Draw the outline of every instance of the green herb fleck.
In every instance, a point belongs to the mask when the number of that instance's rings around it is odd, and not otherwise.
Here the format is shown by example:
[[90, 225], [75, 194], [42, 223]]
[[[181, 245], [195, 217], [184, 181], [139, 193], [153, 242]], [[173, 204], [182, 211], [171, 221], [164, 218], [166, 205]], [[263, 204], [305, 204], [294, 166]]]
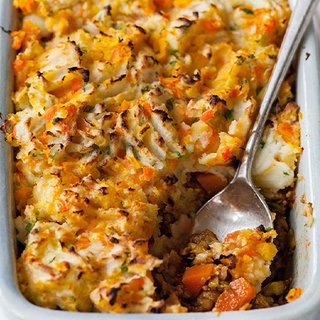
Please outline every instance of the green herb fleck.
[[291, 175], [287, 172], [283, 172], [283, 173], [285, 176], [289, 176]]
[[25, 231], [29, 234], [33, 228], [34, 226], [34, 224], [29, 222], [26, 226], [25, 229]]
[[82, 86], [82, 90], [86, 91], [85, 90], [86, 86], [87, 86], [88, 82], [84, 82]]
[[250, 59], [254, 59], [255, 58], [255, 54], [252, 54], [247, 57]]
[[262, 36], [261, 36], [259, 41], [257, 42], [259, 42], [261, 46], [265, 46], [268, 45], [268, 38], [266, 34], [262, 34]]
[[171, 98], [166, 101], [166, 106], [169, 111], [172, 111], [174, 107], [174, 100], [175, 102], [174, 98]]
[[111, 150], [110, 145], [108, 145], [105, 147], [105, 151], [109, 156], [111, 152]]
[[151, 86], [147, 85], [140, 90], [142, 91], [140, 92], [145, 93], [150, 91], [150, 87]]
[[31, 86], [31, 84], [27, 82], [26, 81], [25, 86], [28, 88], [32, 87]]
[[178, 60], [179, 56], [178, 58], [178, 53], [179, 51], [178, 50], [170, 49], [169, 50], [169, 54], [177, 58]]
[[180, 152], [176, 152], [178, 159], [181, 159], [183, 156]]
[[199, 121], [201, 119], [197, 117], [192, 120], [192, 124], [193, 124]]
[[267, 56], [271, 59], [276, 59], [278, 57], [275, 55], [271, 55], [271, 54]]
[[273, 230], [273, 228], [272, 227], [268, 227], [267, 229], [266, 227], [266, 232], [269, 232]]
[[82, 52], [82, 56], [83, 55], [87, 53], [87, 51], [86, 47], [80, 47], [80, 51]]
[[120, 268], [122, 272], [127, 272], [128, 270], [128, 266], [126, 265], [121, 265], [121, 267]]
[[121, 207], [121, 208], [125, 208], [125, 203], [122, 199], [120, 203]]
[[265, 141], [263, 139], [262, 141], [261, 139], [260, 144], [261, 149], [263, 149], [265, 145]]
[[169, 64], [173, 66], [177, 64], [179, 62], [175, 60], [173, 62], [172, 60]]
[[56, 258], [57, 257], [53, 257], [48, 263], [49, 264], [51, 264]]
[[231, 31], [236, 31], [238, 28], [238, 26], [234, 24], [230, 24], [228, 27], [228, 30]]
[[251, 9], [245, 8], [240, 9], [247, 14], [253, 15], [254, 13]]
[[84, 112], [89, 113], [93, 112], [95, 108], [94, 106], [87, 106], [84, 108]]
[[225, 114], [224, 115], [224, 116], [226, 120], [230, 120], [232, 117], [232, 110], [227, 110]]
[[124, 30], [125, 28], [125, 26], [120, 24], [113, 24], [113, 26], [112, 27], [117, 30]]
[[140, 156], [136, 148], [134, 147], [132, 147], [133, 154], [136, 159], [139, 160], [140, 158]]
[[131, 144], [128, 142], [124, 141], [123, 144], [124, 147], [126, 152], [127, 152], [130, 147], [131, 149]]
[[241, 87], [247, 84], [248, 84], [248, 80], [246, 79], [242, 79], [241, 83]]
[[100, 149], [100, 148], [97, 144], [93, 144], [92, 147], [93, 148], [92, 151], [95, 151]]

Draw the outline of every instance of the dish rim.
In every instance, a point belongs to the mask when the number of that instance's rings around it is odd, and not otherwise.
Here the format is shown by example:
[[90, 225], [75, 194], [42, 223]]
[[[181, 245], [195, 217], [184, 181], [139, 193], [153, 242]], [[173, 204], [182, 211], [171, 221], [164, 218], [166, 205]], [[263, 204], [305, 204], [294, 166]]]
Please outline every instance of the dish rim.
[[[310, 231], [310, 237], [312, 244], [310, 255], [312, 274], [310, 278], [310, 285], [301, 297], [292, 303], [281, 306], [259, 310], [239, 311], [223, 313], [217, 316], [211, 312], [199, 313], [167, 314], [120, 314], [86, 313], [52, 310], [32, 304], [22, 295], [17, 285], [15, 248], [17, 243], [14, 236], [13, 217], [14, 207], [12, 178], [13, 158], [12, 149], [2, 140], [0, 146], [1, 150], [0, 157], [0, 212], [0, 224], [3, 229], [0, 235], [0, 242], [2, 246], [0, 253], [1, 262], [0, 267], [0, 303], [4, 311], [11, 319], [38, 320], [65, 320], [101, 320], [118, 320], [122, 319], [135, 320], [181, 320], [182, 316], [186, 320], [200, 319], [205, 320], [218, 318], [222, 320], [234, 320], [243, 319], [254, 320], [299, 319], [308, 315], [312, 318], [320, 309], [320, 286], [317, 285], [317, 281], [320, 277], [320, 253], [316, 252], [320, 245], [320, 225], [316, 221]], [[317, 171], [317, 164], [320, 164], [320, 130], [315, 130], [320, 127], [320, 112], [315, 105], [308, 116], [308, 125], [305, 130], [311, 141], [304, 152], [308, 152], [309, 176], [308, 182], [312, 200], [316, 199], [315, 195], [320, 194], [320, 178], [316, 179], [312, 174]], [[0, 52], [0, 101], [0, 111], [5, 115], [12, 109], [11, 96], [11, 90], [12, 76], [10, 71], [12, 59], [10, 47], [10, 37], [2, 30], [0, 34], [0, 43], [2, 44]], [[305, 90], [303, 98], [305, 105], [313, 105], [312, 101], [320, 101], [320, 83], [319, 79], [320, 69], [319, 53], [314, 58], [313, 67], [301, 66], [301, 71]], [[1, 0], [0, 7], [0, 25], [6, 30], [12, 28], [15, 15], [11, 0]], [[309, 28], [302, 47], [312, 46], [312, 51], [318, 53], [318, 46], [314, 23]], [[315, 80], [313, 84], [318, 90], [309, 95], [307, 89], [308, 77], [313, 69]], [[315, 213], [320, 205], [313, 201]], [[310, 139], [318, 136], [318, 141]]]

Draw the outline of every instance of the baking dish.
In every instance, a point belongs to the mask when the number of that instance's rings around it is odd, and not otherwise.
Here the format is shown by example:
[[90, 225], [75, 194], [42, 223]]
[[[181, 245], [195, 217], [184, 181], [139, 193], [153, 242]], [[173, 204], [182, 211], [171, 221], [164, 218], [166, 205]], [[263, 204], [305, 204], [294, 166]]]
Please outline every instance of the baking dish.
[[[12, 310], [17, 310], [18, 312], [14, 315], [21, 319], [29, 319], [45, 318], [49, 319], [60, 318], [68, 318], [73, 318], [71, 313], [67, 313], [55, 311], [50, 311], [35, 307], [18, 297], [16, 288], [15, 290], [12, 285], [14, 282], [12, 277], [14, 273], [11, 272], [11, 277], [2, 278], [8, 282], [8, 287], [5, 281], [3, 285], [9, 288], [4, 290], [6, 297], [4, 297], [4, 301], [9, 298], [6, 304], [9, 308], [7, 310], [12, 313]], [[310, 281], [303, 284], [301, 279], [306, 279], [310, 280], [310, 275], [314, 274], [312, 267], [314, 264], [306, 264], [303, 262], [307, 261], [306, 257], [300, 256], [298, 251], [298, 256], [296, 269], [298, 272], [295, 285], [304, 287], [308, 292], [310, 291], [307, 284], [311, 282]], [[302, 252], [306, 252], [305, 247], [304, 239], [299, 240], [300, 234], [306, 234], [303, 226], [305, 222], [304, 220], [300, 221], [302, 218], [302, 214], [298, 222], [295, 226], [296, 226], [299, 243], [298, 249]], [[267, 318], [272, 315], [273, 320], [275, 318], [274, 313], [274, 308], [271, 313], [270, 309], [265, 311], [269, 313], [264, 315], [263, 316], [263, 312], [259, 311], [246, 313], [245, 318], [255, 317], [262, 318]], [[84, 314], [78, 315], [79, 314], [72, 314], [75, 316], [78, 318], [88, 318], [93, 319], [99, 317], [99, 319], [104, 318], [118, 318], [119, 316], [104, 315], [106, 316], [92, 314], [88, 315]], [[305, 180], [310, 186], [311, 177], [306, 170], [302, 167], [300, 172], [305, 175]], [[311, 233], [309, 234], [310, 229], [307, 229], [308, 242], [311, 246], [316, 245]], [[5, 261], [3, 272], [3, 274], [9, 275], [8, 271], [6, 268], [10, 267], [10, 261]], [[311, 190], [306, 190], [307, 194], [307, 201], [313, 201], [312, 197]], [[303, 86], [304, 84], [302, 81], [302, 86], [297, 90], [305, 93], [307, 98], [311, 95], [305, 91]], [[293, 308], [286, 308], [282, 307], [278, 309], [278, 315], [280, 315], [280, 312], [286, 312]], [[14, 238], [13, 233], [5, 235], [7, 240], [10, 240]], [[213, 318], [212, 314], [203, 314], [204, 319], [208, 317]], [[10, 179], [10, 168], [6, 168], [4, 173], [8, 173]], [[315, 256], [310, 255], [310, 262], [314, 262], [317, 260], [313, 260]], [[189, 316], [183, 315], [183, 318], [191, 318], [195, 315], [190, 314]], [[10, 11], [5, 9], [9, 9], [9, 4], [7, 3], [8, 8], [4, 8], [7, 16]], [[240, 313], [234, 313], [233, 315], [236, 317], [242, 317]], [[311, 154], [307, 154], [307, 164], [310, 160]], [[308, 151], [310, 146], [303, 142], [303, 144]], [[302, 95], [301, 101], [301, 105], [306, 102]], [[303, 64], [301, 64], [302, 71], [298, 70], [303, 77]], [[9, 190], [5, 190], [7, 195], [10, 196], [10, 187]], [[302, 207], [298, 209], [298, 201], [297, 204], [297, 210], [302, 213]], [[223, 315], [222, 318], [228, 316], [229, 319], [232, 314]], [[164, 317], [163, 316], [148, 316], [148, 318], [159, 317]], [[3, 260], [10, 258], [10, 255], [6, 255]], [[4, 79], [3, 83], [9, 83], [8, 79]], [[312, 119], [317, 119], [314, 114], [311, 114]], [[177, 315], [171, 318], [181, 318], [181, 316]], [[7, 64], [3, 66], [7, 68], [11, 64], [6, 63]], [[316, 128], [316, 126], [309, 126], [310, 122], [307, 121], [309, 127]], [[12, 251], [10, 251], [12, 260], [14, 261]], [[15, 306], [10, 306], [11, 302], [15, 302]], [[282, 318], [289, 318], [285, 313]], [[301, 194], [305, 193], [304, 192], [302, 183], [302, 185]], [[2, 97], [8, 97], [11, 95], [7, 94]], [[297, 199], [300, 199], [300, 194], [298, 193]], [[3, 225], [7, 226], [7, 223], [4, 221]], [[307, 63], [310, 64], [310, 56]], [[312, 189], [317, 191], [316, 186]], [[132, 316], [128, 315], [126, 317], [132, 318]], [[313, 70], [317, 69], [312, 65]], [[309, 116], [306, 113], [306, 120]], [[310, 55], [313, 55], [311, 56], [315, 57], [315, 53]], [[310, 166], [305, 166], [305, 168], [310, 168]], [[4, 163], [10, 165], [10, 162]], [[311, 161], [312, 163], [316, 163], [315, 161]], [[2, 201], [5, 205], [6, 201]], [[21, 303], [21, 307], [17, 306]], [[3, 210], [4, 214], [7, 211]], [[304, 159], [301, 166], [303, 166]], [[7, 180], [9, 183], [10, 181], [8, 178]], [[8, 204], [12, 203], [7, 201]], [[145, 316], [138, 316], [141, 317], [147, 317]], [[310, 48], [309, 52], [313, 48]], [[315, 80], [314, 83], [318, 83]], [[299, 232], [299, 226], [301, 230]], [[18, 315], [21, 311], [20, 316]], [[124, 317], [122, 314], [121, 318]], [[300, 186], [302, 182], [298, 185]], [[301, 266], [298, 264], [301, 263]], [[307, 126], [305, 129], [307, 130]], [[316, 92], [316, 90], [313, 91]], [[317, 192], [314, 193], [317, 194]]]

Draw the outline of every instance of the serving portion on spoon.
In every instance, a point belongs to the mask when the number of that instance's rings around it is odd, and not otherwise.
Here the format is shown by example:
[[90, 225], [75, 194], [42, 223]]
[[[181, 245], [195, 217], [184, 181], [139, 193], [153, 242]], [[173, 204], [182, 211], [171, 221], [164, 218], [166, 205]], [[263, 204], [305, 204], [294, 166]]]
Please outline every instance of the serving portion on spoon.
[[213, 232], [219, 240], [223, 240], [229, 234], [237, 230], [256, 228], [262, 226], [267, 229], [273, 227], [273, 221], [271, 212], [263, 197], [256, 188], [253, 183], [251, 173], [252, 166], [255, 156], [268, 116], [297, 49], [308, 26], [313, 16], [318, 0], [306, 0], [304, 1], [298, 1], [293, 13], [279, 53], [278, 60], [272, 74], [258, 113], [255, 123], [252, 130], [240, 165], [234, 178], [227, 187], [207, 202], [197, 213], [193, 229], [193, 233], [198, 233], [205, 230], [209, 230]]

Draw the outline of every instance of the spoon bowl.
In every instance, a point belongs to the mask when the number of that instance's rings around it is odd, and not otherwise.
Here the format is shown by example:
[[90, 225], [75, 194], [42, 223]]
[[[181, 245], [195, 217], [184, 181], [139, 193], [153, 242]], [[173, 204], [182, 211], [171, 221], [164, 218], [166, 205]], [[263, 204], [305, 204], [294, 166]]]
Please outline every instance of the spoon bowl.
[[272, 216], [266, 203], [261, 195], [252, 184], [249, 184], [245, 178], [238, 178], [230, 183], [226, 188], [206, 203], [198, 212], [193, 231], [194, 233], [198, 233], [206, 229], [214, 231], [219, 240], [223, 241], [228, 234], [240, 229], [252, 229], [262, 225], [266, 229], [273, 227]]
[[270, 211], [263, 197], [257, 190], [252, 182], [251, 171], [255, 154], [258, 148], [265, 124], [271, 109], [298, 47], [315, 11], [318, 0], [302, 0], [297, 2], [296, 6], [290, 20], [289, 25], [280, 50], [279, 55], [264, 96], [260, 106], [258, 114], [252, 130], [250, 134], [240, 167], [237, 172], [235, 177], [226, 188], [206, 203], [197, 213], [193, 230], [193, 233], [198, 233], [207, 229], [214, 232], [217, 238], [222, 242], [226, 235], [237, 230], [248, 229], [252, 229], [261, 226], [267, 229], [273, 227], [272, 218]]

